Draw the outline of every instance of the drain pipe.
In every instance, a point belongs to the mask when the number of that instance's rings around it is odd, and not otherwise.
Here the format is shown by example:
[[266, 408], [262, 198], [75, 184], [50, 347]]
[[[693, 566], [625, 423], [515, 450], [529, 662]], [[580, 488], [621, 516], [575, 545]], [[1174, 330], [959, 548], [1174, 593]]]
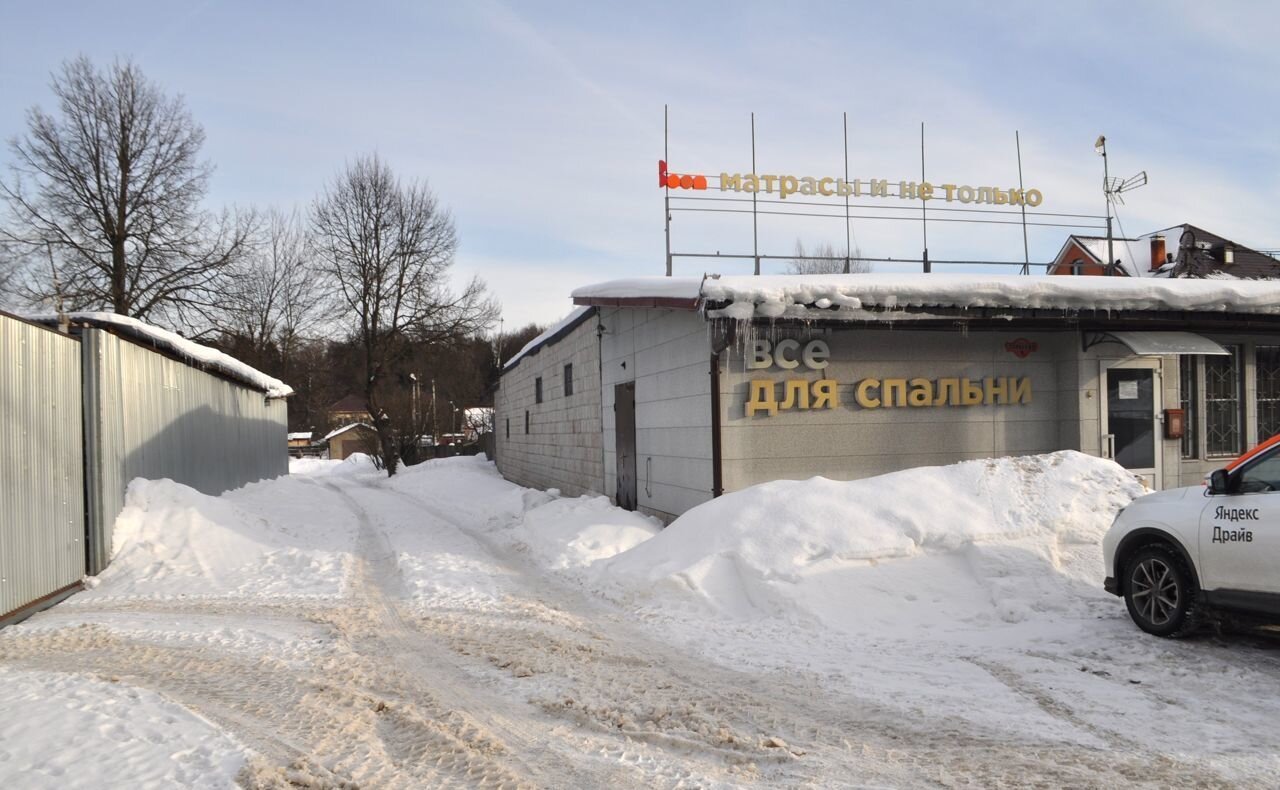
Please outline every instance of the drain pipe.
[[723, 334], [719, 337], [713, 325], [712, 344], [709, 369], [711, 392], [711, 431], [713, 476], [712, 487], [712, 495], [715, 499], [723, 494], [722, 448], [721, 427], [721, 377], [720, 373], [722, 352], [733, 343], [737, 322], [725, 322]]

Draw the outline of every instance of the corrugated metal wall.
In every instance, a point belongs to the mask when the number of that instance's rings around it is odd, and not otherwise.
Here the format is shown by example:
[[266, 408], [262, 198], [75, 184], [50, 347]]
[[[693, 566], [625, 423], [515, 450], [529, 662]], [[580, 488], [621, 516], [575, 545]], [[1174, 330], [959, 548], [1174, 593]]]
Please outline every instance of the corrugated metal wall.
[[80, 344], [76, 339], [0, 314], [0, 619], [16, 610], [79, 581], [85, 570], [85, 531]]
[[113, 522], [123, 507], [125, 490], [132, 478], [171, 479], [208, 494], [216, 494], [252, 482], [288, 473], [286, 400], [266, 398], [264, 394], [191, 367], [102, 330], [86, 329], [82, 335], [88, 480], [89, 572], [96, 575], [110, 559]]

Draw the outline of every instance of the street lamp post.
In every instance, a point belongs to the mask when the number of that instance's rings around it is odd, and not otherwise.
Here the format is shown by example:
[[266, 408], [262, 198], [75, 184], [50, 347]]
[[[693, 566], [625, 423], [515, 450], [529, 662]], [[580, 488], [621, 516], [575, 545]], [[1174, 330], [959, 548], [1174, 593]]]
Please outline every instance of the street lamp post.
[[1108, 257], [1105, 272], [1109, 276], [1114, 275], [1114, 265], [1115, 261], [1113, 243], [1111, 200], [1109, 188], [1109, 172], [1106, 148], [1106, 139], [1104, 135], [1100, 135], [1095, 142], [1095, 151], [1102, 156], [1104, 164], [1104, 173], [1103, 190], [1106, 201], [1106, 225]]

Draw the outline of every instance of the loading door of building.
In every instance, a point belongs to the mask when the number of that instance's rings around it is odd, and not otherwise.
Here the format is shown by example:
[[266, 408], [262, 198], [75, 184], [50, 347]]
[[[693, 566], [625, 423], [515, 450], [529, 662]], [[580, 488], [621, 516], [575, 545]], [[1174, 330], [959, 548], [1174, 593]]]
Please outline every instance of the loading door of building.
[[635, 510], [637, 501], [636, 429], [635, 416], [635, 383], [633, 381], [615, 385], [614, 400], [615, 422], [616, 486], [616, 502], [619, 507], [629, 510]]
[[1103, 455], [1143, 478], [1152, 489], [1161, 488], [1161, 439], [1159, 421], [1161, 407], [1159, 362], [1155, 360], [1135, 360], [1122, 362], [1102, 363], [1102, 425]]

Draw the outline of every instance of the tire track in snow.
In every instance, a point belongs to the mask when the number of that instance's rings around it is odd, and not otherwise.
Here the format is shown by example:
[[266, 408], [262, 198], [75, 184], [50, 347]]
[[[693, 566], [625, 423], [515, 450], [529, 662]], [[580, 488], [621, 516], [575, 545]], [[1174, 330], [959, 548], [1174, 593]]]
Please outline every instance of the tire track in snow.
[[[762, 678], [723, 668], [651, 639], [609, 604], [553, 577], [475, 528], [443, 511], [439, 502], [381, 486], [374, 489], [404, 499], [471, 537], [510, 570], [512, 577], [530, 585], [518, 618], [472, 613], [429, 615], [420, 628], [435, 628], [452, 639], [455, 649], [467, 654], [496, 656], [518, 686], [525, 671], [535, 676], [565, 674], [563, 700], [548, 695], [540, 702], [548, 712], [605, 729], [633, 727], [626, 734], [670, 748], [711, 750], [731, 761], [777, 763], [761, 769], [761, 775], [789, 781], [829, 781], [832, 776], [859, 777], [859, 781], [894, 785], [939, 784], [1082, 786], [1167, 786], [1191, 782], [1204, 787], [1228, 787], [1232, 784], [1210, 767], [1144, 751], [1095, 727], [1014, 677], [983, 667], [1021, 696], [1030, 696], [1045, 713], [1100, 738], [1105, 749], [1018, 736], [943, 717], [906, 720], [901, 710], [842, 694], [817, 679], [807, 684], [802, 673]], [[723, 725], [710, 733], [700, 727], [699, 716]], [[779, 749], [760, 746], [771, 741], [789, 744], [779, 761]], [[565, 653], [576, 654], [577, 661], [564, 661]], [[566, 621], [586, 624], [566, 629]]]
[[513, 707], [511, 701], [477, 691], [474, 683], [455, 663], [454, 654], [442, 648], [426, 634], [415, 629], [400, 608], [406, 590], [396, 556], [385, 535], [375, 527], [368, 510], [349, 492], [326, 480], [322, 484], [340, 496], [359, 523], [357, 578], [353, 586], [375, 618], [374, 632], [361, 637], [381, 642], [380, 652], [422, 682], [420, 692], [434, 697], [431, 708], [446, 710], [448, 717], [464, 721], [478, 733], [483, 733], [524, 778], [541, 787], [603, 787], [640, 778], [631, 773], [608, 767], [567, 760], [578, 755], [562, 754], [558, 744], [500, 710]]

